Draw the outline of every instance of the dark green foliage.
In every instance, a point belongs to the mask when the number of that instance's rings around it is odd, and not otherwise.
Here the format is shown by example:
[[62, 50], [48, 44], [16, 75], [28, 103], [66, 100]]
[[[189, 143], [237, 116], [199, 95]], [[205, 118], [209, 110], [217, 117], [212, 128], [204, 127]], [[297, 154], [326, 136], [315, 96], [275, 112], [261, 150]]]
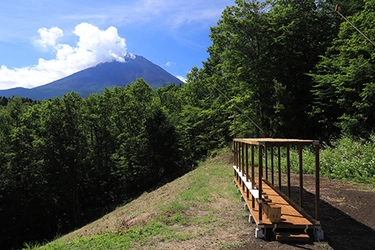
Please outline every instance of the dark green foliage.
[[[217, 25], [211, 28], [212, 45], [208, 49], [210, 56], [202, 69], [193, 68], [188, 79], [189, 86], [184, 88], [195, 95], [191, 98], [193, 105], [182, 107], [190, 114], [196, 113], [196, 120], [207, 121], [204, 126], [215, 124], [204, 136], [223, 131], [217, 138], [226, 140], [233, 136], [247, 137], [270, 136], [274, 137], [315, 138], [325, 139], [338, 136], [343, 133], [367, 138], [371, 133], [375, 121], [372, 110], [374, 93], [372, 56], [373, 46], [338, 15], [334, 11], [336, 2], [320, 0], [272, 0], [261, 2], [249, 1], [236, 1], [236, 5], [227, 7]], [[341, 13], [353, 15], [352, 21], [371, 38], [373, 37], [371, 18], [374, 14], [374, 0], [356, 1], [339, 1]], [[200, 122], [188, 121], [198, 126]]]
[[230, 115], [233, 119], [239, 115], [238, 121], [242, 126], [237, 128], [241, 134], [260, 136], [266, 134], [276, 137], [295, 137], [304, 138], [309, 137], [317, 131], [309, 114], [313, 97], [310, 91], [313, 84], [312, 78], [307, 73], [314, 68], [321, 55], [331, 43], [335, 35], [335, 19], [329, 5], [323, 1], [306, 0], [300, 1], [291, 0], [281, 1], [275, 0], [262, 3], [255, 1], [236, 1], [237, 6], [228, 7], [223, 13], [222, 18], [211, 31], [212, 46], [209, 47], [210, 57], [205, 66], [206, 79], [215, 86], [213, 90], [216, 94], [219, 90], [228, 97], [222, 100], [216, 99], [227, 107], [234, 107]]
[[363, 0], [337, 0], [335, 1], [331, 0], [332, 4], [339, 4], [339, 11], [345, 16], [351, 16], [362, 11], [363, 10], [365, 5], [365, 1]]
[[175, 128], [155, 98], [153, 89], [141, 79], [123, 88], [106, 89], [102, 95], [94, 94], [83, 100], [76, 92], [66, 94], [60, 99], [56, 98], [39, 103], [25, 102], [20, 98], [11, 98], [6, 105], [0, 107], [1, 124], [0, 129], [0, 211], [0, 246], [4, 248], [12, 246], [16, 247], [25, 242], [51, 238], [58, 234], [67, 232], [102, 214], [117, 205], [154, 186], [159, 185], [187, 169], [181, 160], [183, 155]]
[[[316, 68], [316, 72], [313, 76], [316, 83], [313, 90], [315, 96], [314, 109], [314, 114], [324, 130], [324, 136], [328, 137], [342, 133], [355, 136], [368, 138], [374, 130], [373, 128], [375, 121], [374, 111], [375, 84], [374, 77], [375, 73], [374, 68], [374, 61], [375, 55], [374, 50], [374, 46], [360, 34], [348, 23], [343, 20], [339, 33], [332, 46], [329, 48]], [[372, 0], [367, 0], [363, 11], [358, 13], [351, 17], [348, 17], [352, 23], [371, 39], [375, 39], [372, 20], [375, 18], [374, 6], [375, 2]]]
[[8, 102], [9, 99], [5, 97], [0, 97], [0, 106], [5, 106], [9, 103]]

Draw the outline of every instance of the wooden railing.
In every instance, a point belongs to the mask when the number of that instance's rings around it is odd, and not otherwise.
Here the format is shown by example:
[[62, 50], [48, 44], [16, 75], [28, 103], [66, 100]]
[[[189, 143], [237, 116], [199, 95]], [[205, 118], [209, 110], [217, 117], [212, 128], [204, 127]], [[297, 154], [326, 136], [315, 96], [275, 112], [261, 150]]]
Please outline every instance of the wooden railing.
[[[249, 185], [246, 189], [248, 199], [251, 194], [252, 208], [255, 206], [254, 201], [259, 201], [258, 211], [259, 210], [257, 221], [262, 222], [262, 216], [263, 212], [267, 212], [268, 217], [275, 216], [277, 221], [277, 214], [270, 208], [273, 206], [267, 206], [267, 198], [263, 196], [262, 180], [264, 179], [271, 184], [272, 188], [281, 192], [282, 188], [282, 175], [286, 175], [286, 195], [287, 199], [291, 198], [291, 158], [290, 150], [295, 148], [298, 152], [299, 197], [298, 205], [291, 200], [291, 204], [297, 209], [302, 211], [304, 201], [303, 192], [304, 179], [303, 176], [303, 147], [310, 146], [315, 155], [315, 220], [319, 225], [320, 213], [320, 185], [319, 172], [320, 168], [319, 163], [319, 153], [320, 145], [318, 140], [279, 139], [269, 138], [236, 138], [234, 141], [234, 166], [238, 169], [237, 174], [235, 168], [235, 175], [240, 173], [241, 185]], [[286, 173], [283, 173], [281, 164], [282, 160], [281, 151], [282, 147], [286, 158]], [[275, 187], [275, 174], [277, 178], [277, 184]], [[277, 165], [275, 167], [275, 159], [276, 157]], [[276, 206], [274, 210], [279, 210]], [[266, 211], [262, 211], [264, 208]]]

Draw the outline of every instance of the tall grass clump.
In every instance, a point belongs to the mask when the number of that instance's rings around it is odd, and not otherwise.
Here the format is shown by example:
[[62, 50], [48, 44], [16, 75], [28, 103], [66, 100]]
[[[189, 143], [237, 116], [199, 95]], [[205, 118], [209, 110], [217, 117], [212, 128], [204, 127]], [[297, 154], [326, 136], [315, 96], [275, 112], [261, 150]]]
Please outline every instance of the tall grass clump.
[[[330, 142], [330, 146], [326, 145], [321, 145], [320, 156], [320, 175], [335, 179], [347, 180], [367, 184], [375, 185], [375, 136], [374, 134], [370, 140], [356, 139], [348, 137], [344, 137]], [[315, 160], [314, 147], [305, 146], [302, 151], [303, 165], [303, 172], [307, 174], [315, 174]], [[298, 146], [290, 146], [290, 168], [292, 172], [299, 172], [299, 165]], [[281, 147], [281, 169], [284, 174], [287, 170], [287, 156], [286, 147]], [[278, 157], [274, 149], [274, 165], [276, 169], [278, 162]], [[268, 150], [267, 162], [270, 164], [272, 156]], [[255, 162], [258, 162], [257, 155], [255, 157]]]
[[[310, 146], [304, 146], [303, 149], [302, 154], [303, 164], [302, 162], [303, 168], [303, 173], [310, 174], [316, 173], [315, 172], [315, 159], [314, 148]], [[299, 156], [298, 147], [296, 146], [291, 146], [290, 149], [289, 153], [290, 157], [290, 168], [292, 172], [298, 172], [299, 170]], [[287, 172], [287, 152], [285, 147], [281, 147], [280, 152], [281, 153], [280, 158], [281, 164], [280, 162], [282, 172]], [[278, 163], [278, 158], [276, 150], [274, 150], [274, 166], [276, 170]], [[271, 160], [270, 159], [271, 155], [268, 155], [267, 160], [270, 165]], [[257, 162], [257, 158], [256, 161], [254, 162]]]
[[331, 146], [321, 150], [320, 162], [322, 175], [336, 179], [350, 180], [352, 181], [375, 185], [375, 148], [374, 135], [372, 140], [353, 139], [348, 137], [344, 137], [333, 142]]

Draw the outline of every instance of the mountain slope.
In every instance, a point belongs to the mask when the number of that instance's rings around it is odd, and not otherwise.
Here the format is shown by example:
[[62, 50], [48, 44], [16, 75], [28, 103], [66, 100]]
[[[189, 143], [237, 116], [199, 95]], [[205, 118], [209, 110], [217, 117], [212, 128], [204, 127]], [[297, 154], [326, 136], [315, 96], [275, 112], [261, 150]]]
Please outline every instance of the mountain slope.
[[133, 57], [125, 57], [126, 61], [125, 63], [117, 62], [118, 61], [99, 64], [96, 66], [83, 70], [61, 79], [42, 86], [36, 87], [31, 89], [19, 88], [15, 88], [7, 90], [0, 90], [0, 96], [11, 97], [15, 95], [38, 100], [60, 97], [64, 94], [73, 91], [78, 92], [82, 97], [86, 97], [91, 93], [100, 93], [106, 88], [112, 88], [115, 86], [124, 86], [132, 82], [136, 81], [137, 78], [143, 78], [149, 85], [155, 89], [171, 83], [182, 84], [183, 82], [158, 66], [141, 56], [137, 56]]
[[232, 182], [233, 169], [229, 161], [232, 153], [228, 152], [204, 164], [195, 170], [152, 192], [143, 194], [137, 199], [118, 209], [98, 220], [47, 245], [41, 249], [147, 249], [151, 248], [162, 249], [218, 249], [224, 246], [231, 248], [241, 246], [241, 240], [249, 225], [246, 219], [248, 212], [244, 211], [235, 187]]

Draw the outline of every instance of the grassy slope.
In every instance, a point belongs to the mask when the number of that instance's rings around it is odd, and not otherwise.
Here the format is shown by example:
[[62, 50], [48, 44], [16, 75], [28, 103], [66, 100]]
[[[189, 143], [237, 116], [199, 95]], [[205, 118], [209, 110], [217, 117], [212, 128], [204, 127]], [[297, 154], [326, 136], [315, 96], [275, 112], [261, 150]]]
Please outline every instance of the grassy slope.
[[229, 160], [231, 153], [223, 153], [217, 157], [203, 164], [195, 170], [176, 180], [150, 193], [145, 193], [136, 200], [118, 209], [98, 220], [78, 230], [60, 238], [48, 244], [40, 249], [125, 249], [134, 248], [139, 249], [144, 248], [171, 249], [175, 248], [182, 249], [199, 249], [203, 248], [212, 249], [218, 249], [233, 248], [241, 246], [241, 238], [245, 237], [245, 233], [249, 234], [249, 226], [246, 220], [248, 213], [244, 211], [235, 187], [232, 182], [232, 164]]
[[[232, 166], [231, 153], [226, 152], [203, 164], [197, 169], [151, 193], [145, 193], [136, 200], [120, 208], [98, 220], [41, 248], [42, 249], [184, 249], [248, 249], [250, 245], [252, 249], [298, 249], [305, 247], [260, 240], [255, 240], [253, 233], [254, 227], [249, 225], [247, 221], [248, 212], [242, 209], [243, 204], [236, 193], [236, 188], [232, 183]], [[341, 209], [364, 225], [372, 227], [370, 218], [373, 213], [371, 200], [361, 199], [361, 196], [367, 197], [367, 191], [374, 192], [373, 158], [374, 144], [360, 145], [360, 151], [356, 143], [345, 139], [340, 141], [337, 148], [323, 150], [321, 156], [321, 173], [332, 178], [350, 178], [351, 182], [335, 180], [321, 177], [321, 197], [327, 203], [323, 208], [327, 209], [332, 205], [333, 210]], [[337, 202], [338, 196], [343, 202], [347, 198], [353, 198], [351, 194], [346, 198], [341, 190], [352, 190], [357, 191], [353, 204], [359, 205], [355, 209], [363, 210], [363, 214], [358, 214], [358, 210], [351, 211], [345, 203], [343, 207]], [[359, 179], [354, 176], [335, 176], [336, 173], [347, 173], [351, 167], [367, 175]], [[309, 249], [331, 249], [327, 242], [308, 244]], [[347, 241], [342, 238], [337, 238], [338, 244], [333, 238], [330, 243], [345, 246]], [[371, 183], [372, 185], [359, 184], [351, 183], [355, 180], [356, 182]], [[327, 218], [332, 221], [331, 212], [327, 210]], [[347, 155], [355, 155], [353, 160]], [[352, 238], [350, 234], [345, 239]], [[366, 195], [362, 194], [365, 189]]]

